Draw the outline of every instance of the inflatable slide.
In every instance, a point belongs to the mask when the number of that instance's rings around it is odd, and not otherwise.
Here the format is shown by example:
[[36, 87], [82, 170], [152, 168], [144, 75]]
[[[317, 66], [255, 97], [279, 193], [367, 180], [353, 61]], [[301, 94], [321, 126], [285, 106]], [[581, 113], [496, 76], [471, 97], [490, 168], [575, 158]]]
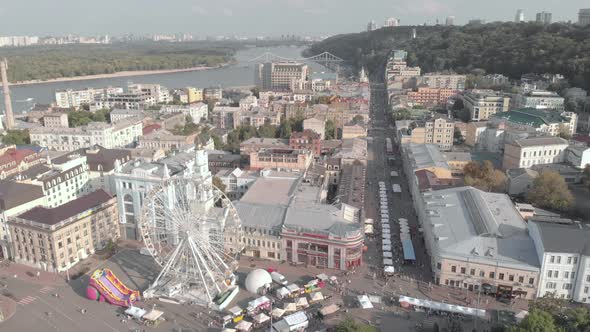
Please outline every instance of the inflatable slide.
[[87, 298], [93, 300], [97, 300], [101, 302], [107, 302], [111, 304], [124, 307], [128, 307], [140, 299], [140, 295], [139, 291], [128, 288], [108, 269], [97, 269], [92, 275], [86, 290]]

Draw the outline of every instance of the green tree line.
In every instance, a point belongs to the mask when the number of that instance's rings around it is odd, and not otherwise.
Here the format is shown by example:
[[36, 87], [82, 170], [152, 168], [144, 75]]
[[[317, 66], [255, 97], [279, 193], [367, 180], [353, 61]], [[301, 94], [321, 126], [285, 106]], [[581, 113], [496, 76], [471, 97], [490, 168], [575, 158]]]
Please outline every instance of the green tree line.
[[371, 75], [381, 75], [391, 49], [404, 49], [408, 51], [408, 61], [410, 65], [418, 65], [426, 72], [449, 70], [468, 74], [477, 69], [490, 73], [500, 73], [515, 79], [526, 73], [551, 73], [562, 74], [567, 77], [572, 85], [590, 89], [590, 26], [580, 26], [563, 23], [544, 25], [532, 22], [528, 23], [496, 22], [491, 24], [456, 26], [433, 26], [415, 27], [418, 38], [410, 39], [412, 27], [396, 27], [379, 29], [375, 31], [335, 36], [315, 44], [308, 50], [306, 54], [318, 54], [324, 51], [330, 52], [346, 60], [358, 70], [363, 65], [367, 67]]
[[56, 78], [103, 74], [107, 74], [124, 71], [178, 69], [202, 66], [214, 66], [231, 61], [235, 50], [227, 48], [199, 48], [193, 45], [184, 45], [180, 46], [155, 44], [145, 45], [115, 44], [111, 45], [66, 45], [0, 49], [0, 58], [7, 57], [9, 65], [8, 77], [11, 82], [34, 80], [44, 80]]

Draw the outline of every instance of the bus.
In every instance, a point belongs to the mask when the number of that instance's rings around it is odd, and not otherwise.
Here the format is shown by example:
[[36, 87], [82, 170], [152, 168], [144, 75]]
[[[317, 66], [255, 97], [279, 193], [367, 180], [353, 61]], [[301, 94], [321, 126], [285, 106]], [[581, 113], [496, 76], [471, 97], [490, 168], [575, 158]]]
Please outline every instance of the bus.
[[393, 147], [392, 142], [390, 138], [386, 138], [386, 153], [389, 155], [393, 154]]

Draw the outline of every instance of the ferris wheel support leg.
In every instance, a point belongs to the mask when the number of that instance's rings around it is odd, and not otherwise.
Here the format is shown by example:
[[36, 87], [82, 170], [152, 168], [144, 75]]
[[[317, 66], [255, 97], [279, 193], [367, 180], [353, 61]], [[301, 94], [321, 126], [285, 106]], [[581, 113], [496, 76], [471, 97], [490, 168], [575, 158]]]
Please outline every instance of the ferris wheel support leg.
[[[200, 256], [197, 251], [194, 244], [190, 238], [186, 240], [188, 240], [188, 244], [194, 258], [197, 262], [197, 267], [200, 275], [203, 282], [203, 285], [205, 289], [210, 302], [212, 302], [213, 298], [210, 293], [205, 277], [202, 270], [201, 265], [199, 262], [201, 261], [199, 258]], [[215, 280], [214, 283], [215, 285]]]
[[175, 249], [175, 250], [168, 260], [160, 273], [153, 283], [152, 287], [158, 286], [157, 285], [161, 277], [167, 273], [175, 260], [179, 252], [182, 247], [184, 240], [185, 239], [182, 239]]

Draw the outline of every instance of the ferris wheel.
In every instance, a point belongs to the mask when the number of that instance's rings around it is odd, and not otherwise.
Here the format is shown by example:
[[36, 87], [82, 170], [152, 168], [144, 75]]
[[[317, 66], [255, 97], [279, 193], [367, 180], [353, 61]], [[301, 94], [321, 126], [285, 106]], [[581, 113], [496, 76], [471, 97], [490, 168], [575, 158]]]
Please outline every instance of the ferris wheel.
[[145, 197], [139, 228], [146, 247], [155, 260], [162, 267], [161, 272], [143, 296], [165, 296], [207, 305], [213, 302], [215, 297], [234, 285], [235, 279], [233, 272], [237, 267], [235, 256], [224, 244], [226, 234], [235, 234], [236, 238], [241, 228], [238, 214], [231, 202], [221, 191], [211, 184], [210, 177], [207, 182], [197, 178], [174, 177], [165, 180]]

